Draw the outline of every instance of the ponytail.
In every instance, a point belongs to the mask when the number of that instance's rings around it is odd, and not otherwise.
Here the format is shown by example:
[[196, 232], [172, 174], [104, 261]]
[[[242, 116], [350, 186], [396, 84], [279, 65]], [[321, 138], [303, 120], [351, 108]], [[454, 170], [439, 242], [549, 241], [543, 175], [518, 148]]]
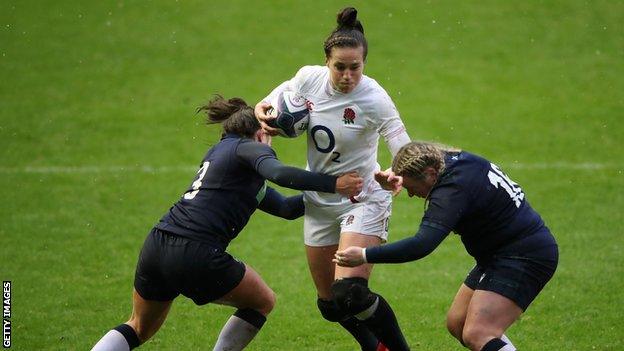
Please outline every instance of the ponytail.
[[220, 95], [215, 95], [211, 101], [207, 104], [198, 108], [197, 112], [204, 112], [206, 115], [206, 124], [212, 124], [221, 123], [223, 128], [224, 133], [232, 133], [247, 137], [252, 137], [260, 127], [260, 125], [255, 117], [253, 110], [243, 99], [237, 97], [231, 98], [227, 100]]

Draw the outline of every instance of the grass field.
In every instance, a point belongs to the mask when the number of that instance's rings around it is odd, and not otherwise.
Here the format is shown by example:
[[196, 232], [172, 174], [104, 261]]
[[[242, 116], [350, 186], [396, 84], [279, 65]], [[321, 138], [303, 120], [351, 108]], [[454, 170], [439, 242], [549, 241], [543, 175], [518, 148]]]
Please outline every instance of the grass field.
[[[0, 278], [12, 281], [12, 348], [18, 350], [87, 350], [110, 328], [126, 320], [130, 312], [133, 275], [138, 252], [146, 233], [187, 187], [205, 150], [218, 139], [218, 128], [206, 128], [194, 110], [214, 93], [242, 97], [253, 104], [304, 64], [323, 64], [322, 42], [334, 25], [334, 15], [346, 2], [169, 1], [4, 1], [0, 6]], [[440, 141], [479, 153], [500, 164], [510, 177], [521, 184], [533, 206], [542, 214], [560, 244], [561, 260], [555, 277], [525, 314], [507, 333], [521, 350], [624, 350], [624, 214], [624, 3], [616, 1], [407, 1], [357, 2], [370, 46], [366, 74], [378, 80], [394, 99], [412, 138]], [[229, 251], [257, 269], [278, 295], [278, 305], [249, 350], [355, 350], [355, 343], [340, 329], [322, 320], [315, 307], [315, 294], [305, 261], [301, 235], [302, 220], [287, 223], [258, 212]], [[461, 350], [445, 329], [445, 313], [472, 261], [454, 235], [431, 256], [417, 263], [376, 267], [371, 285], [391, 302], [413, 350]], [[142, 350], [183, 350], [210, 349], [232, 309], [214, 305], [198, 308], [188, 300], [178, 299], [161, 331]], [[424, 204], [403, 194], [395, 200], [390, 241], [414, 234]], [[305, 141], [277, 139], [273, 144], [283, 162], [304, 166]], [[390, 160], [382, 141], [379, 156], [384, 167]]]

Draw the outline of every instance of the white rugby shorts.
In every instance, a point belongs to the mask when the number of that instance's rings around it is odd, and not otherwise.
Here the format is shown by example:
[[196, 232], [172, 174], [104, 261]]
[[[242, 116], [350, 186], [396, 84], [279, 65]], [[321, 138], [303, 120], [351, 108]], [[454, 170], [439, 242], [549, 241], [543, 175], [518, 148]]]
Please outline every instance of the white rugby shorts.
[[309, 202], [305, 201], [304, 232], [304, 243], [309, 246], [317, 247], [335, 245], [339, 243], [341, 232], [351, 232], [380, 237], [383, 243], [387, 241], [388, 233], [388, 223], [391, 212], [391, 192], [378, 189], [362, 203], [350, 203], [326, 206], [318, 206]]

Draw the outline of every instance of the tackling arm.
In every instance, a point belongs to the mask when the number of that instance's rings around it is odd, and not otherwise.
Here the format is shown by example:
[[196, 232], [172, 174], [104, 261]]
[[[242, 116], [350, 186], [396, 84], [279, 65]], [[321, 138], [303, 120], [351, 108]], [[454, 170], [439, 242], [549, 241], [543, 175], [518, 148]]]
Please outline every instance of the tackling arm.
[[258, 207], [261, 210], [272, 215], [291, 220], [301, 217], [304, 213], [303, 195], [298, 195], [289, 197], [285, 197], [272, 188], [268, 187], [265, 196]]
[[421, 224], [419, 230], [415, 236], [408, 238], [386, 245], [367, 248], [363, 253], [365, 254], [365, 261], [371, 263], [399, 263], [417, 260], [426, 256], [432, 252], [444, 239], [449, 234], [448, 230], [423, 224]]

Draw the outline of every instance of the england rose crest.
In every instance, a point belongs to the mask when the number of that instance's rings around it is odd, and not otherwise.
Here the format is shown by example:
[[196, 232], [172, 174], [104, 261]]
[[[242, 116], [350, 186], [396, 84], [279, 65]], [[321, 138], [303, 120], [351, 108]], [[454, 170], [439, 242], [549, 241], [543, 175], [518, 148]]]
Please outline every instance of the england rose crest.
[[355, 111], [353, 109], [349, 108], [345, 108], [343, 115], [343, 122], [346, 124], [353, 124], [356, 117]]

